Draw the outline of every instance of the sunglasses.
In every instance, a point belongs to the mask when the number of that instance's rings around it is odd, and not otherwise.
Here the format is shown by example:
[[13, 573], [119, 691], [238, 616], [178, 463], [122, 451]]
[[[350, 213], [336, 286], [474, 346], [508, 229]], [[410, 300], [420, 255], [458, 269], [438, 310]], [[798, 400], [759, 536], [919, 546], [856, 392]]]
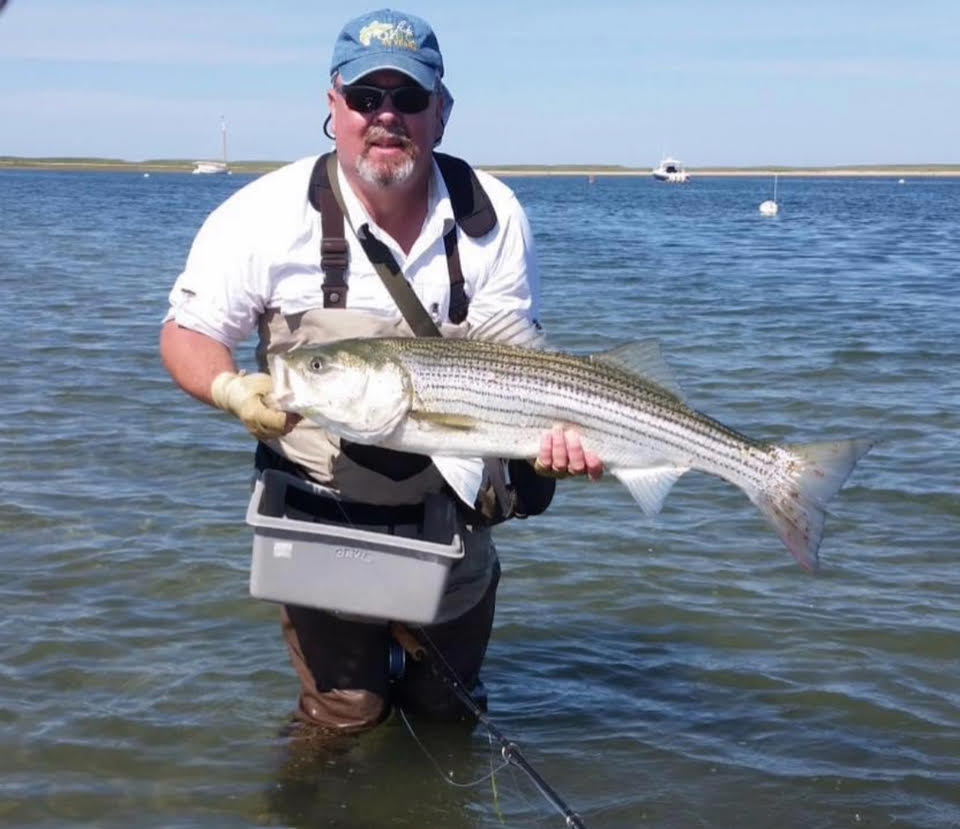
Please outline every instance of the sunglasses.
[[357, 84], [338, 86], [337, 90], [343, 97], [347, 105], [351, 110], [365, 114], [376, 112], [383, 104], [385, 98], [389, 98], [397, 111], [404, 114], [415, 114], [424, 111], [429, 104], [431, 92], [418, 86], [407, 86], [388, 88]]

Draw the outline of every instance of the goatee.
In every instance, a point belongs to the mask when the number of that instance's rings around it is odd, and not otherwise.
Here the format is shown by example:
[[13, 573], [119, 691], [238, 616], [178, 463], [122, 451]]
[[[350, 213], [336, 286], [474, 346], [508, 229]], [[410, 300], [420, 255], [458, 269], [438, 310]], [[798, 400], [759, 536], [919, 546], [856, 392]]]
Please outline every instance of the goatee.
[[[365, 150], [357, 159], [356, 171], [363, 180], [378, 187], [387, 188], [402, 184], [412, 175], [417, 155], [416, 145], [402, 132], [392, 131], [380, 126], [371, 126], [365, 136]], [[371, 146], [388, 141], [399, 143], [406, 155], [401, 161], [386, 161], [374, 162], [368, 157]]]

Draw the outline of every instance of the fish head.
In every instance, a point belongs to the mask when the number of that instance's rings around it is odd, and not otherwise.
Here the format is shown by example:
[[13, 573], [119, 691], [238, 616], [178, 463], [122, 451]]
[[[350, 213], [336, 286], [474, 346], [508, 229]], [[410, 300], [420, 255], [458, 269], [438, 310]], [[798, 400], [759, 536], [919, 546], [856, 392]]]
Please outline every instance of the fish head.
[[274, 381], [273, 403], [280, 409], [296, 413], [340, 436], [358, 443], [375, 444], [382, 442], [394, 432], [410, 409], [412, 398], [412, 387], [409, 374], [400, 361], [388, 348], [374, 339], [354, 339], [319, 345], [302, 347], [273, 356], [271, 371]]

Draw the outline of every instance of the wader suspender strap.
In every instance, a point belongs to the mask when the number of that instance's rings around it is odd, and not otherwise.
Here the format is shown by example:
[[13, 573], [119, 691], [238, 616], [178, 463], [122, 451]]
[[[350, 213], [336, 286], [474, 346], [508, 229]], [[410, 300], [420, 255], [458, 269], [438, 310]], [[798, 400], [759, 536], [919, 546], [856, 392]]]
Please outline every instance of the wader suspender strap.
[[[308, 194], [309, 201], [321, 214], [322, 231], [321, 254], [321, 268], [324, 273], [324, 308], [342, 308], [346, 306], [347, 287], [344, 276], [347, 265], [347, 247], [343, 232], [344, 218], [335, 161], [335, 152], [319, 157], [312, 174]], [[456, 223], [469, 237], [478, 238], [493, 230], [497, 222], [496, 212], [472, 168], [462, 159], [436, 152], [435, 157], [449, 193]], [[464, 289], [464, 281], [457, 243], [456, 225], [443, 238], [450, 282], [450, 298], [449, 319], [456, 324], [466, 319], [469, 301]], [[393, 262], [391, 273], [400, 272], [388, 250], [383, 251], [390, 259], [384, 263], [389, 267]]]
[[[441, 337], [441, 332], [416, 295], [387, 246], [371, 234], [365, 223], [355, 232], [360, 243], [414, 334], [419, 337]], [[336, 155], [330, 152], [323, 160], [328, 184], [327, 192], [331, 194], [339, 213], [339, 232], [342, 236], [344, 219], [348, 221], [338, 180]], [[484, 467], [489, 481], [503, 510], [507, 509], [509, 501], [503, 463], [496, 459], [484, 459]], [[456, 265], [461, 295], [463, 292], [463, 279], [458, 255], [456, 255]], [[445, 236], [445, 246], [449, 237], [454, 237], [453, 248], [456, 253], [456, 226]], [[494, 225], [497, 218], [484, 194]], [[315, 185], [311, 182], [311, 202]], [[452, 160], [468, 166], [457, 158]], [[451, 260], [448, 246], [448, 266]], [[451, 272], [451, 289], [453, 289], [453, 276]], [[462, 311], [466, 314], [466, 303]], [[477, 227], [480, 222], [475, 222], [473, 226]], [[327, 293], [325, 289], [325, 308]]]
[[[439, 329], [426, 311], [407, 281], [394, 257], [386, 245], [372, 235], [367, 224], [355, 230], [357, 238], [400, 311], [417, 337], [441, 337]], [[340, 212], [341, 228], [344, 217], [348, 223], [339, 184], [337, 173], [337, 160], [335, 154], [331, 153], [326, 158], [326, 170], [332, 195], [336, 201]]]
[[[318, 163], [315, 167], [311, 179], [308, 196], [311, 203], [321, 214], [322, 239], [321, 244], [321, 269], [324, 274], [323, 286], [324, 308], [345, 308], [348, 287], [344, 278], [348, 263], [347, 254], [347, 244], [344, 233], [344, 217], [339, 205], [340, 197], [332, 188], [339, 188], [335, 162], [330, 173], [330, 166]], [[335, 158], [331, 153], [327, 158]]]
[[[456, 223], [470, 237], [479, 238], [494, 228], [497, 222], [496, 214], [473, 169], [463, 160], [446, 154], [436, 153], [434, 155], [449, 193]], [[459, 323], [466, 319], [469, 301], [465, 293], [463, 275], [457, 245], [456, 225], [444, 236], [444, 243], [451, 289], [449, 315], [451, 322]]]

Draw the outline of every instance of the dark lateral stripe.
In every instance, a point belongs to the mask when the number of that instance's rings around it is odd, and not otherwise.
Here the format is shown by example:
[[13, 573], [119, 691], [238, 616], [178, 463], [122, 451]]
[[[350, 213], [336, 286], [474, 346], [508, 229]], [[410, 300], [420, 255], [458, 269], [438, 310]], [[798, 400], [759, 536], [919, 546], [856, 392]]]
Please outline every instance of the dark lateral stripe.
[[661, 445], [683, 455], [695, 456], [731, 473], [756, 480], [768, 462], [766, 447], [692, 409], [666, 390], [609, 364], [571, 355], [532, 351], [491, 343], [451, 340], [395, 340], [403, 358], [413, 372], [418, 393], [425, 407], [432, 411], [468, 414], [508, 433], [517, 428], [517, 419], [532, 420], [544, 429], [558, 421], [576, 422], [600, 438], [622, 444]]

